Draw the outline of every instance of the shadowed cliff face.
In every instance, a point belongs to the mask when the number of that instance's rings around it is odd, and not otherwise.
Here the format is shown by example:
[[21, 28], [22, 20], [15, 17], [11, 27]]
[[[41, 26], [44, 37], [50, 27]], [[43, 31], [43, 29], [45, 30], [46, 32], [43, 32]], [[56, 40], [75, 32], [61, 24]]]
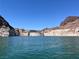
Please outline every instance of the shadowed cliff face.
[[0, 27], [1, 29], [4, 25], [5, 28], [9, 27], [10, 31], [9, 29], [9, 36], [15, 36], [16, 35], [15, 30], [12, 26], [10, 26], [8, 22], [1, 16], [0, 17]]
[[65, 29], [69, 29], [67, 28], [74, 29], [76, 28], [79, 27], [79, 17], [75, 16], [71, 16], [67, 17], [62, 23], [61, 21], [60, 28]]

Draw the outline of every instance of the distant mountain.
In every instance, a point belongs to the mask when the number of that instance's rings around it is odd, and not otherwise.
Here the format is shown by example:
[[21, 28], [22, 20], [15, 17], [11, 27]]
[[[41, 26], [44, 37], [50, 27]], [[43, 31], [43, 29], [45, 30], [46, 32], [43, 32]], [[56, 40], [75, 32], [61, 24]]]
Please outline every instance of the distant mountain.
[[79, 16], [71, 16], [67, 17], [62, 23], [61, 21], [60, 28], [62, 29], [66, 29], [71, 28], [69, 29], [74, 29], [78, 27], [79, 27]]

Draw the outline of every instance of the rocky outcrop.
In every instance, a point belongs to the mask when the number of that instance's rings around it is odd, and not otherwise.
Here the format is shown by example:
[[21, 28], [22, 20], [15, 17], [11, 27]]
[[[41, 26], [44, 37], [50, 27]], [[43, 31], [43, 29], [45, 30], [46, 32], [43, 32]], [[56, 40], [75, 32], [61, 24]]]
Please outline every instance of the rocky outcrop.
[[18, 28], [15, 28], [16, 36], [20, 36], [20, 32]]
[[67, 17], [63, 22], [62, 21], [59, 27], [51, 28], [46, 28], [41, 31], [44, 35], [45, 36], [79, 36], [79, 17], [77, 16], [71, 16]]
[[[0, 32], [4, 33], [2, 32], [9, 33], [9, 36], [15, 36], [16, 34], [15, 29], [11, 26], [9, 24], [1, 15], [0, 18], [0, 29], [2, 29], [2, 28], [6, 30]], [[6, 35], [8, 35], [7, 33]]]
[[74, 29], [70, 30], [72, 29], [59, 29], [48, 31], [44, 32], [46, 31], [42, 32], [44, 33], [44, 36], [79, 36], [79, 31], [78, 33], [79, 29], [79, 28]]
[[78, 27], [79, 27], [79, 17], [77, 16], [71, 16], [67, 17], [62, 23], [61, 21], [60, 28], [63, 29], [74, 29]]
[[15, 29], [17, 37], [18, 36], [28, 36], [28, 31], [27, 31], [23, 29], [17, 29], [19, 28]]

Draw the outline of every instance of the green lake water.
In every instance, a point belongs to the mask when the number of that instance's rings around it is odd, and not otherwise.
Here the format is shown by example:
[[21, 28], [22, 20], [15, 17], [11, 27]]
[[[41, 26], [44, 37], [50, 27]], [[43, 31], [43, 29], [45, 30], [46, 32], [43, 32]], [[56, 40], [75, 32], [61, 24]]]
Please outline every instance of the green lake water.
[[0, 41], [0, 59], [79, 59], [79, 37], [6, 37], [2, 38], [1, 36]]

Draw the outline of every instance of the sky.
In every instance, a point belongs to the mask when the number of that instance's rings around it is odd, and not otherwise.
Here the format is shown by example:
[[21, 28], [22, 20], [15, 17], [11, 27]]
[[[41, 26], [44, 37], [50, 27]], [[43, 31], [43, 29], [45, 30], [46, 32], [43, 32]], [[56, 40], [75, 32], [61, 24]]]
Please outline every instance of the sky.
[[49, 28], [57, 26], [61, 25], [60, 24], [66, 17], [71, 16], [79, 16], [79, 0], [0, 0], [0, 15], [4, 17], [9, 23], [9, 24], [15, 28], [19, 28], [30, 29], [38, 29]]

